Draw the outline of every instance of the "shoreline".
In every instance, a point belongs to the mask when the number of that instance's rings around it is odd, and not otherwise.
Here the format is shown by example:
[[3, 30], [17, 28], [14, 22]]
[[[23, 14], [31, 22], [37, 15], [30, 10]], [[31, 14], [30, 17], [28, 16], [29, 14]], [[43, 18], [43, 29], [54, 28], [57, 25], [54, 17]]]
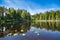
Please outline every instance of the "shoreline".
[[60, 20], [34, 20], [37, 22], [60, 22]]

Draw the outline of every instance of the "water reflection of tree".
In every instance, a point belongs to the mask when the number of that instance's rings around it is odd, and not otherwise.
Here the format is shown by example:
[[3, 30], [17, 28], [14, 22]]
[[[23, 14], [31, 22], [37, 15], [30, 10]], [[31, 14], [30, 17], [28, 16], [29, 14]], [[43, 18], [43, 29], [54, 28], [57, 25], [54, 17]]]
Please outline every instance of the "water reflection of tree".
[[1, 37], [10, 33], [13, 35], [13, 34], [17, 33], [21, 34], [19, 33], [24, 33], [28, 31], [30, 28], [30, 23], [16, 23], [12, 24], [0, 24], [0, 37]]
[[55, 31], [56, 30], [60, 31], [60, 22], [34, 22], [33, 21], [32, 26], [34, 26], [38, 28], [46, 28], [44, 29]]

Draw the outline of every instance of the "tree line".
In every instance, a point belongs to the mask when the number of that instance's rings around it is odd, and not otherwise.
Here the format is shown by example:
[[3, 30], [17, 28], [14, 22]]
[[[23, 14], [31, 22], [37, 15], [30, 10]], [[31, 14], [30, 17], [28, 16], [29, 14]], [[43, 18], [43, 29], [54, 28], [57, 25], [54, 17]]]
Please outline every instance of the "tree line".
[[9, 8], [7, 8], [3, 6], [0, 6], [0, 23], [9, 22], [27, 22], [28, 20], [28, 22], [32, 20], [30, 19], [35, 20], [60, 20], [60, 10], [52, 11], [54, 10], [43, 12], [45, 13], [39, 13], [32, 15], [31, 16], [29, 12], [26, 11], [28, 10], [21, 9], [17, 8], [19, 9]]
[[0, 24], [7, 22], [29, 22], [31, 19], [30, 15], [31, 16], [29, 12], [26, 11], [28, 10], [21, 9], [17, 8], [19, 9], [9, 8], [7, 8], [3, 6], [0, 6]]
[[60, 10], [55, 10], [57, 11], [50, 10], [52, 11], [47, 11], [43, 13], [38, 13], [31, 16], [32, 20], [60, 20]]

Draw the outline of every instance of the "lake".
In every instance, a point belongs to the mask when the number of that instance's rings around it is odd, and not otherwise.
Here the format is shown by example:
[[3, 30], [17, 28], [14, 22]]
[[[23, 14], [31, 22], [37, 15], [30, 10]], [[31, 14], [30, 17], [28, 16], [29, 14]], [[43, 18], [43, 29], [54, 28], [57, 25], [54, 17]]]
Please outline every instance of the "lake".
[[60, 40], [60, 22], [33, 22], [31, 23], [22, 23], [8, 24], [0, 25], [0, 40]]

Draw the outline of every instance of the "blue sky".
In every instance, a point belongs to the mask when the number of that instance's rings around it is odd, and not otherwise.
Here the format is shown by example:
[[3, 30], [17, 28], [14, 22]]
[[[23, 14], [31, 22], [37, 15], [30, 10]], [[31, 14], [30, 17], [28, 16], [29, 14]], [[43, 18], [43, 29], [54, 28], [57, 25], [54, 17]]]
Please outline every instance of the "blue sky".
[[15, 9], [20, 8], [21, 9], [25, 9], [31, 13], [31, 14], [40, 13], [38, 12], [43, 12], [51, 10], [60, 10], [60, 0], [0, 0], [0, 6], [4, 6], [9, 8], [10, 7], [14, 7]]

